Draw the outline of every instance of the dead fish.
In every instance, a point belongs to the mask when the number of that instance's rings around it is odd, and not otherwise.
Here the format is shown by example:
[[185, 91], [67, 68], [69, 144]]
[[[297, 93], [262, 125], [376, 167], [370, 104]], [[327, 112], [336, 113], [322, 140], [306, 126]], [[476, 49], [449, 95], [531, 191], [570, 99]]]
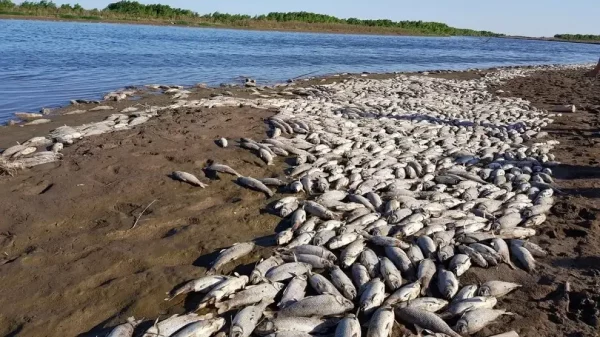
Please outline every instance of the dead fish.
[[355, 262], [358, 258], [366, 246], [364, 241], [361, 237], [349, 245], [344, 248], [340, 255], [341, 267], [343, 268], [347, 268]]
[[236, 260], [245, 256], [249, 254], [254, 250], [255, 246], [254, 242], [248, 242], [244, 243], [236, 243], [231, 247], [222, 251], [216, 259], [212, 266], [207, 273], [213, 274], [224, 265], [232, 261]]
[[292, 278], [298, 275], [303, 275], [307, 273], [312, 270], [312, 266], [310, 264], [299, 262], [290, 262], [273, 268], [267, 272], [265, 276], [269, 281], [274, 282], [287, 280]]
[[442, 268], [439, 268], [437, 274], [437, 282], [438, 288], [440, 292], [445, 298], [450, 300], [455, 296], [459, 289], [459, 283], [454, 273], [448, 271]]
[[236, 308], [243, 307], [253, 304], [258, 303], [265, 298], [274, 299], [284, 287], [282, 283], [276, 282], [271, 282], [269, 283], [264, 283], [257, 285], [247, 287], [241, 291], [229, 296], [229, 299], [215, 304], [215, 306], [218, 310], [218, 315]]
[[[207, 321], [212, 320], [214, 316], [213, 314], [209, 314], [202, 316], [200, 316], [194, 313], [190, 313], [185, 315], [174, 315], [162, 321], [157, 322], [144, 333], [143, 337], [154, 337], [158, 335], [170, 336], [177, 332], [184, 327], [186, 327], [196, 322], [203, 322]], [[225, 320], [220, 318], [219, 318], [224, 324]]]
[[276, 241], [277, 245], [281, 246], [287, 244], [291, 241], [293, 240], [294, 235], [294, 231], [290, 228], [278, 233], [276, 236]]
[[[196, 322], [186, 325], [185, 327], [173, 334], [164, 334], [165, 336], [178, 337], [186, 337], [205, 336], [209, 336], [215, 333], [219, 330], [224, 327], [225, 323], [225, 319], [221, 318], [210, 319]], [[163, 334], [163, 330], [159, 330], [161, 335]]]
[[204, 297], [199, 304], [197, 309], [201, 309], [206, 307], [208, 305], [213, 304], [243, 288], [248, 283], [249, 277], [244, 275], [237, 277], [231, 277], [221, 282], [211, 289]]
[[311, 274], [309, 277], [309, 283], [314, 290], [319, 294], [328, 294], [336, 296], [343, 296], [331, 282], [321, 274]]
[[267, 186], [282, 187], [287, 185], [287, 183], [280, 179], [276, 178], [262, 178], [258, 180], [260, 181]]
[[399, 307], [410, 307], [410, 308], [422, 310], [434, 313], [444, 308], [448, 305], [448, 301], [442, 299], [431, 297], [420, 297], [408, 302], [403, 306], [403, 302]]
[[535, 271], [535, 260], [531, 253], [525, 248], [523, 246], [511, 245], [511, 251], [512, 255], [516, 258], [525, 269], [526, 271], [531, 272]]
[[341, 293], [345, 297], [350, 300], [354, 300], [357, 295], [357, 291], [355, 287], [349, 277], [337, 266], [333, 266], [330, 270], [330, 276], [333, 284]]
[[375, 278], [370, 281], [364, 285], [362, 293], [359, 300], [360, 306], [359, 311], [362, 311], [365, 315], [370, 316], [383, 302], [385, 298], [385, 285], [379, 278]]
[[260, 148], [258, 154], [261, 159], [268, 165], [273, 165], [273, 157], [271, 153], [265, 149], [264, 148]]
[[324, 220], [335, 220], [337, 217], [334, 213], [330, 211], [325, 207], [318, 203], [311, 201], [305, 201], [304, 206], [305, 211], [310, 214], [318, 217]]
[[495, 238], [491, 240], [490, 244], [493, 249], [497, 252], [500, 257], [500, 260], [504, 263], [508, 264], [511, 269], [515, 269], [515, 267], [511, 261], [510, 258], [510, 252], [507, 244], [503, 239], [497, 238]]
[[432, 279], [436, 272], [436, 267], [434, 261], [430, 259], [425, 259], [420, 262], [418, 269], [417, 278], [418, 276], [418, 281], [421, 285], [421, 295], [425, 295], [428, 289]]
[[355, 285], [358, 290], [357, 294], [361, 294], [364, 287], [371, 279], [366, 267], [365, 267], [359, 263], [354, 263], [351, 268], [352, 278]]
[[206, 188], [208, 186], [207, 185], [201, 182], [198, 178], [191, 174], [186, 172], [180, 171], [174, 171], [171, 176], [173, 179], [188, 183], [192, 185], [197, 186], [202, 188]]
[[135, 329], [143, 320], [135, 320], [134, 317], [128, 317], [127, 322], [117, 326], [106, 336], [109, 337], [132, 337]]
[[532, 256], [537, 257], [546, 257], [548, 253], [541, 247], [538, 245], [529, 241], [519, 240], [511, 240], [511, 246], [521, 246], [528, 250], [531, 254]]
[[267, 272], [273, 268], [283, 264], [284, 261], [278, 256], [274, 255], [258, 263], [251, 273], [250, 276], [250, 284], [257, 284], [264, 279]]
[[395, 265], [401, 272], [405, 278], [411, 279], [416, 276], [413, 264], [412, 263], [408, 256], [404, 251], [397, 247], [392, 247], [386, 246], [384, 249], [386, 255]]
[[436, 333], [442, 333], [452, 337], [463, 337], [451, 329], [446, 322], [435, 314], [424, 310], [408, 307], [396, 310], [396, 317], [402, 322], [408, 323]]
[[478, 293], [480, 296], [501, 297], [520, 287], [520, 284], [513, 283], [500, 281], [489, 281], [480, 286]]
[[226, 165], [222, 164], [212, 163], [212, 164], [206, 167], [205, 170], [234, 175], [238, 177], [242, 176], [236, 171], [230, 167]]
[[315, 255], [303, 254], [294, 254], [292, 255], [282, 255], [282, 257], [285, 261], [290, 262], [294, 261], [299, 262], [303, 262], [311, 265], [315, 269], [328, 269], [334, 266], [334, 262], [328, 259], [320, 257]]
[[307, 297], [280, 310], [277, 317], [310, 317], [315, 316], [320, 317], [340, 315], [346, 313], [354, 308], [353, 302], [341, 296], [336, 296], [328, 294], [324, 294], [310, 297]]
[[226, 148], [228, 146], [228, 142], [226, 138], [221, 138], [215, 141], [217, 145], [223, 148]]
[[510, 315], [505, 310], [489, 309], [476, 309], [469, 311], [465, 312], [456, 324], [454, 329], [461, 334], [466, 334], [470, 335], [475, 333], [481, 330], [501, 316], [507, 314], [505, 315]]
[[258, 180], [251, 177], [238, 177], [237, 179], [237, 183], [244, 187], [245, 187], [265, 193], [268, 197], [271, 197], [275, 194], [268, 187]]
[[375, 311], [369, 323], [367, 337], [388, 337], [391, 333], [394, 322], [394, 311], [390, 306], [381, 307]]
[[393, 291], [397, 290], [401, 287], [403, 282], [401, 273], [392, 262], [391, 260], [386, 257], [380, 257], [379, 260], [379, 267], [380, 273], [389, 289]]
[[331, 261], [337, 261], [337, 256], [327, 249], [320, 246], [310, 245], [304, 245], [298, 246], [292, 249], [292, 253], [297, 254], [314, 255]]
[[239, 311], [233, 319], [231, 323], [230, 333], [229, 336], [232, 337], [249, 337], [256, 327], [264, 312], [267, 306], [271, 304], [274, 301], [271, 299], [265, 299], [258, 304], [253, 306], [249, 306]]
[[486, 309], [492, 309], [497, 303], [497, 299], [494, 297], [474, 297], [458, 301], [453, 301], [450, 305], [447, 310], [441, 317], [453, 317], [460, 316], [464, 313], [468, 311], [485, 308]]
[[279, 308], [283, 308], [304, 298], [306, 294], [306, 288], [308, 284], [306, 275], [300, 275], [293, 278], [288, 284], [284, 291], [281, 299], [278, 305]]
[[[311, 317], [279, 317], [265, 320], [258, 325], [254, 331], [255, 335], [264, 336], [278, 332], [295, 332], [318, 335], [322, 335], [328, 332], [338, 324], [339, 319], [326, 319]], [[340, 324], [344, 321], [342, 320]]]
[[463, 300], [475, 297], [478, 289], [478, 285], [467, 285], [462, 288], [459, 291], [455, 296], [452, 301], [454, 302]]
[[414, 283], [407, 284], [397, 290], [385, 299], [383, 305], [388, 305], [393, 306], [399, 303], [412, 301], [420, 296], [421, 286], [419, 282], [412, 282]]
[[176, 297], [180, 295], [185, 294], [192, 292], [207, 292], [215, 286], [228, 278], [227, 276], [217, 275], [212, 275], [203, 277], [187, 282], [181, 286], [177, 287], [167, 294], [170, 296], [164, 300], [171, 300]]
[[334, 337], [361, 337], [361, 328], [360, 323], [357, 318], [353, 315], [349, 315], [342, 319], [339, 323], [336, 328], [335, 332]]

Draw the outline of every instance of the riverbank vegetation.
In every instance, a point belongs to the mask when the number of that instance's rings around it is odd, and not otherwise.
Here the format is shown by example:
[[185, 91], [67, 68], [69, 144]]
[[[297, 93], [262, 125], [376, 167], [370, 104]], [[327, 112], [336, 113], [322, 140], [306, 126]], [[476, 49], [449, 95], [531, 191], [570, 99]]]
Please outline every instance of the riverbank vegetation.
[[328, 15], [305, 12], [296, 12], [282, 13], [274, 12], [263, 15], [251, 16], [247, 15], [218, 13], [200, 14], [187, 9], [174, 8], [168, 5], [152, 4], [147, 5], [134, 1], [125, 0], [109, 4], [105, 9], [85, 9], [79, 4], [64, 4], [58, 7], [53, 1], [43, 0], [38, 2], [30, 1], [25, 1], [18, 5], [9, 0], [0, 0], [0, 15], [9, 16], [27, 16], [54, 19], [77, 20], [89, 20], [119, 22], [130, 22], [164, 24], [192, 26], [208, 26], [230, 28], [306, 31], [394, 34], [403, 35], [469, 36], [503, 36], [496, 33], [451, 27], [443, 23], [416, 21], [401, 21], [397, 22], [385, 19], [375, 20], [364, 20], [356, 18], [343, 19]]
[[582, 34], [558, 34], [554, 35], [554, 38], [558, 39], [576, 41], [600, 41], [600, 35]]

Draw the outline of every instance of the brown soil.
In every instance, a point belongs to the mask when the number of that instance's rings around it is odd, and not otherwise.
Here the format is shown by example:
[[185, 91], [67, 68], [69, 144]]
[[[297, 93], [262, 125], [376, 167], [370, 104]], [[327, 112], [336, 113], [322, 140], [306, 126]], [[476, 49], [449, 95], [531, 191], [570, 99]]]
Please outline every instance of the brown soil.
[[[549, 109], [558, 104], [574, 104], [579, 108], [577, 113], [565, 113], [545, 129], [550, 133], [550, 138], [561, 142], [553, 152], [563, 165], [553, 168], [556, 184], [565, 194], [560, 195], [549, 219], [539, 231], [539, 235], [532, 240], [550, 251], [548, 258], [538, 259], [538, 271], [531, 276], [521, 271], [511, 272], [518, 274], [520, 281], [525, 284], [524, 288], [508, 298], [502, 306], [517, 314], [514, 318], [505, 319], [510, 327], [519, 331], [521, 336], [597, 336], [600, 328], [600, 230], [600, 145], [596, 133], [600, 124], [600, 80], [586, 77], [584, 71], [548, 71], [538, 72], [529, 77], [513, 79], [492, 90], [505, 90], [499, 95], [521, 97], [534, 103], [537, 107]], [[562, 301], [564, 282], [569, 282], [571, 286], [570, 301]], [[510, 271], [504, 267], [500, 274], [507, 275]]]
[[[171, 302], [163, 301], [166, 292], [179, 283], [201, 275], [219, 249], [235, 243], [272, 234], [279, 220], [260, 211], [265, 205], [265, 195], [238, 187], [229, 175], [207, 178], [201, 169], [209, 159], [230, 165], [242, 174], [257, 177], [278, 176], [282, 171], [281, 165], [266, 167], [255, 155], [234, 146], [222, 150], [212, 142], [220, 136], [234, 140], [240, 136], [258, 138], [265, 136], [264, 119], [274, 113], [270, 111], [249, 108], [177, 110], [161, 116], [134, 130], [87, 138], [64, 150], [65, 160], [57, 164], [44, 165], [11, 177], [0, 177], [0, 248], [3, 255], [0, 268], [0, 281], [4, 290], [0, 300], [0, 334], [26, 336], [74, 336], [90, 331], [90, 336], [101, 334], [102, 328], [113, 326], [130, 316], [151, 317], [180, 312], [195, 305], [181, 298]], [[202, 189], [171, 180], [168, 175], [176, 169], [193, 173], [209, 184], [208, 188]], [[138, 215], [152, 200], [157, 200], [142, 216], [135, 229], [131, 228]], [[20, 132], [28, 128], [12, 127], [3, 138], [13, 130]], [[260, 251], [251, 257], [256, 260]]]
[[[263, 120], [275, 111], [247, 108], [181, 109], [168, 112], [135, 129], [85, 139], [64, 150], [64, 161], [21, 172], [14, 177], [0, 177], [0, 252], [4, 255], [0, 261], [0, 283], [4, 286], [0, 302], [0, 335], [13, 336], [101, 336], [130, 316], [152, 319], [193, 309], [198, 298], [190, 296], [169, 302], [164, 301], [165, 293], [184, 281], [201, 276], [220, 248], [257, 238], [259, 244], [267, 247], [280, 219], [263, 211], [267, 202], [264, 195], [238, 187], [228, 175], [208, 176], [201, 170], [210, 158], [229, 165], [243, 174], [256, 177], [279, 176], [286, 165], [280, 157], [274, 166], [267, 167], [253, 154], [232, 144], [224, 150], [212, 143], [217, 137], [236, 139], [240, 137], [263, 138], [266, 130]], [[596, 166], [600, 147], [592, 133], [599, 126], [600, 82], [584, 78], [581, 71], [539, 72], [528, 78], [514, 79], [493, 90], [502, 89], [503, 95], [523, 97], [542, 107], [572, 102], [587, 110], [559, 118], [548, 130], [561, 144], [555, 151], [558, 160], [566, 164], [555, 168], [557, 184], [567, 194], [559, 197], [553, 213], [534, 241], [550, 250], [550, 256], [539, 260], [538, 270], [532, 274], [503, 266], [486, 270], [473, 268], [460, 280], [465, 284], [497, 279], [523, 283], [522, 289], [503, 298], [497, 306], [515, 313], [475, 335], [483, 337], [515, 328], [522, 336], [595, 336], [598, 330], [600, 255], [598, 216], [600, 208], [600, 170]], [[75, 125], [104, 118], [109, 112], [53, 117], [52, 124], [22, 127], [14, 126], [0, 129], [0, 147], [5, 147], [63, 124]], [[192, 172], [210, 185], [201, 189], [171, 180], [168, 176], [174, 169]], [[259, 257], [269, 255], [269, 248], [262, 248], [242, 262], [235, 270], [248, 271]], [[477, 78], [481, 72], [430, 75], [461, 79]], [[572, 286], [569, 303], [561, 302], [563, 284], [568, 280]], [[202, 89], [193, 95], [204, 96], [227, 89]], [[166, 98], [160, 95], [142, 102], [164, 103]], [[112, 104], [118, 108], [141, 103], [127, 101]], [[142, 215], [135, 229], [131, 229], [142, 210], [155, 201]], [[395, 337], [407, 331], [397, 324]], [[247, 95], [246, 90], [233, 90], [234, 95]], [[324, 83], [317, 79], [306, 83]]]

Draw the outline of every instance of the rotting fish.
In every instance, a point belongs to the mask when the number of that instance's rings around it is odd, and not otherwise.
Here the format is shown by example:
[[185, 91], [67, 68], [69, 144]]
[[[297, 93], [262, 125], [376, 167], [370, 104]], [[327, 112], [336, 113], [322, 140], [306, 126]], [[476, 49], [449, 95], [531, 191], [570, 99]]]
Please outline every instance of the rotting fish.
[[255, 246], [254, 242], [248, 242], [244, 243], [239, 243], [235, 244], [231, 247], [222, 251], [216, 259], [211, 267], [208, 272], [209, 274], [213, 274], [223, 266], [229, 262], [236, 260], [245, 256], [249, 254], [254, 250]]
[[135, 329], [143, 320], [135, 320], [134, 317], [128, 317], [127, 322], [117, 326], [106, 336], [108, 337], [132, 337]]
[[353, 302], [341, 296], [336, 296], [329, 294], [323, 294], [321, 295], [307, 297], [284, 308], [278, 312], [278, 317], [310, 317], [315, 316], [322, 317], [340, 315], [346, 313], [354, 308]]
[[180, 171], [174, 171], [171, 176], [173, 179], [181, 181], [198, 187], [205, 188], [208, 186], [200, 181], [197, 177], [192, 174], [186, 172]]
[[274, 192], [261, 182], [258, 180], [254, 178], [250, 177], [238, 177], [236, 181], [237, 181], [237, 183], [244, 187], [245, 187], [265, 193], [268, 197], [272, 197], [274, 194]]

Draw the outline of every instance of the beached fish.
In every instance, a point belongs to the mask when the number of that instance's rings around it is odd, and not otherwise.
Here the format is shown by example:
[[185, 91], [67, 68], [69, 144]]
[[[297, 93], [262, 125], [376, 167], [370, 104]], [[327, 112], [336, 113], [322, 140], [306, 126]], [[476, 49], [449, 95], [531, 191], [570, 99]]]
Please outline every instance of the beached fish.
[[501, 297], [522, 286], [515, 283], [500, 281], [488, 281], [480, 286], [478, 293], [480, 296]]
[[284, 286], [282, 283], [274, 282], [269, 283], [264, 283], [257, 285], [247, 287], [241, 291], [229, 296], [229, 299], [215, 304], [215, 306], [218, 310], [218, 315], [236, 308], [243, 307], [253, 304], [258, 303], [264, 299], [273, 299], [280, 293]]
[[267, 306], [274, 301], [271, 299], [267, 299], [262, 301], [258, 304], [253, 306], [249, 306], [239, 311], [233, 319], [231, 323], [230, 333], [229, 336], [232, 337], [249, 337], [256, 327], [260, 320]]
[[195, 186], [203, 188], [207, 188], [207, 185], [201, 182], [198, 178], [191, 174], [186, 172], [180, 171], [174, 171], [171, 175], [173, 179], [188, 183]]
[[220, 283], [224, 281], [229, 278], [227, 276], [217, 275], [210, 275], [195, 279], [190, 281], [174, 289], [169, 293], [168, 292], [169, 297], [164, 300], [171, 300], [176, 297], [180, 295], [185, 294], [192, 292], [206, 292], [210, 291], [213, 287]]
[[211, 164], [205, 168], [205, 170], [223, 173], [225, 173], [237, 176], [237, 177], [241, 177], [241, 175], [236, 171], [230, 167], [226, 165], [222, 164], [213, 163]]
[[250, 275], [250, 284], [257, 284], [264, 279], [267, 272], [273, 268], [283, 264], [284, 261], [278, 256], [272, 256], [257, 264], [253, 270]]
[[361, 337], [361, 328], [360, 323], [357, 318], [353, 315], [349, 315], [342, 319], [339, 323], [335, 331], [334, 337]]
[[[185, 327], [173, 334], [164, 334], [165, 336], [178, 337], [187, 337], [206, 336], [210, 336], [215, 333], [219, 330], [223, 328], [225, 324], [225, 318], [215, 318], [196, 322], [186, 325]], [[159, 335], [163, 335], [163, 331], [159, 329]]]
[[431, 312], [419, 309], [408, 307], [396, 310], [396, 316], [399, 321], [405, 323], [412, 324], [436, 333], [442, 333], [452, 337], [462, 337], [460, 335], [451, 329], [446, 322], [435, 314]]
[[467, 334], [470, 335], [475, 333], [481, 330], [501, 316], [510, 314], [503, 310], [481, 308], [465, 312], [455, 325], [454, 329], [458, 332], [465, 335]]
[[245, 187], [265, 193], [268, 197], [272, 197], [274, 195], [273, 191], [268, 188], [268, 187], [258, 180], [251, 177], [238, 177], [237, 179], [237, 183], [244, 187]]
[[228, 263], [243, 257], [249, 254], [254, 250], [255, 246], [254, 242], [248, 242], [244, 243], [236, 243], [231, 247], [222, 251], [216, 259], [211, 267], [208, 272], [209, 274], [213, 274], [223, 266]]
[[305, 298], [286, 307], [279, 311], [278, 315], [282, 317], [311, 317], [315, 316], [320, 317], [340, 315], [346, 313], [354, 308], [354, 304], [349, 300], [341, 296], [336, 296], [328, 294], [319, 295]]
[[306, 275], [300, 275], [293, 278], [288, 284], [284, 291], [281, 299], [278, 305], [281, 309], [304, 298], [306, 294], [306, 288], [308, 284], [307, 277]]
[[127, 318], [127, 322], [117, 326], [106, 336], [108, 337], [132, 337], [135, 329], [143, 320], [136, 320], [132, 317]]

